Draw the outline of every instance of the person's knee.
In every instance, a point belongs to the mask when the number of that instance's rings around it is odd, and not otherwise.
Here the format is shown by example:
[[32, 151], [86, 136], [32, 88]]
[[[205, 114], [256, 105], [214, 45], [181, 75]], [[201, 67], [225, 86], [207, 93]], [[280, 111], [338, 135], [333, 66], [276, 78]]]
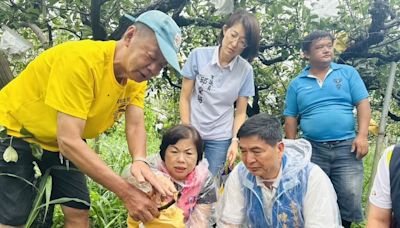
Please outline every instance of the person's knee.
[[356, 208], [361, 203], [362, 191], [362, 186], [361, 188], [356, 184], [352, 184], [354, 185], [346, 186], [341, 186], [340, 188], [336, 189], [336, 193], [337, 193], [339, 204], [354, 205]]
[[85, 228], [89, 227], [89, 210], [77, 209], [65, 206], [62, 206], [62, 210], [64, 215], [64, 227], [68, 228], [70, 227]]

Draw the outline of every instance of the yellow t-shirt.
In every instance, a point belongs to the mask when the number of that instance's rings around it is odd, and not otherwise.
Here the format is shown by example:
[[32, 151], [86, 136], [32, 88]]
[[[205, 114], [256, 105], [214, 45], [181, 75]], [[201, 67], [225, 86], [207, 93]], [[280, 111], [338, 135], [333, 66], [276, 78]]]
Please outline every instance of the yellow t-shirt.
[[54, 47], [45, 51], [32, 61], [23, 72], [0, 91], [0, 125], [6, 127], [9, 135], [20, 137], [24, 136], [20, 133], [22, 128], [33, 134], [34, 138], [25, 138], [26, 141], [38, 143], [44, 149], [52, 151], [59, 151], [56, 139], [56, 121], [57, 111], [86, 120], [86, 123], [82, 138], [94, 138], [112, 126], [114, 122], [120, 118], [125, 111], [128, 104], [134, 105], [143, 108], [144, 104], [144, 97], [147, 86], [146, 82], [138, 83], [129, 79], [126, 85], [121, 85], [115, 80], [113, 63], [116, 41], [97, 41], [85, 40], [83, 41], [71, 41]]

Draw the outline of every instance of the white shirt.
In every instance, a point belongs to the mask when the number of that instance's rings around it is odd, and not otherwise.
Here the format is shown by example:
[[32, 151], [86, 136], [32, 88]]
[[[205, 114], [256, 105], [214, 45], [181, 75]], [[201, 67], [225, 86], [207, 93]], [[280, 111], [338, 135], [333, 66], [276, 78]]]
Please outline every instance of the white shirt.
[[390, 194], [390, 180], [389, 167], [390, 159], [389, 155], [393, 152], [394, 144], [385, 150], [382, 156], [379, 161], [376, 174], [370, 196], [369, 197], [369, 201], [374, 205], [380, 208], [387, 209], [392, 209], [392, 204]]
[[273, 182], [271, 186], [271, 188], [266, 187], [266, 186], [264, 183], [265, 180], [257, 176], [256, 175], [256, 179], [257, 187], [258, 185], [261, 189], [262, 195], [263, 195], [264, 213], [266, 215], [270, 215], [272, 212], [272, 203], [275, 196], [276, 191], [279, 186], [279, 183], [281, 179], [282, 171], [282, 166], [280, 169], [277, 177]]
[[[338, 207], [336, 202], [337, 198], [332, 184], [326, 174], [316, 165], [310, 170], [307, 190], [305, 195], [303, 207], [303, 213], [305, 225], [306, 228], [318, 228], [322, 227], [327, 228], [335, 228], [340, 227], [340, 216]], [[237, 167], [236, 166], [227, 179], [222, 197], [219, 201], [217, 207], [217, 211], [218, 227], [247, 227], [244, 225], [240, 225], [244, 223], [246, 214], [244, 202], [245, 202], [244, 196], [242, 190]], [[272, 206], [270, 202], [268, 205], [264, 204], [264, 211], [272, 210]], [[266, 187], [262, 190], [264, 199], [266, 196], [264, 192], [271, 191]]]

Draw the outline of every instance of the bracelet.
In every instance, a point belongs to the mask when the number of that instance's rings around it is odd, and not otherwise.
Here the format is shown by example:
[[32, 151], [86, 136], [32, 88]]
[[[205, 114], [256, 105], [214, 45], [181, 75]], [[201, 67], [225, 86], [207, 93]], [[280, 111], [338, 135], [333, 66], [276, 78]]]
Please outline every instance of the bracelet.
[[138, 161], [142, 161], [143, 162], [149, 166], [150, 166], [146, 158], [140, 157], [135, 157], [134, 160], [134, 162]]
[[234, 137], [230, 140], [233, 141], [239, 142], [239, 139], [236, 137]]

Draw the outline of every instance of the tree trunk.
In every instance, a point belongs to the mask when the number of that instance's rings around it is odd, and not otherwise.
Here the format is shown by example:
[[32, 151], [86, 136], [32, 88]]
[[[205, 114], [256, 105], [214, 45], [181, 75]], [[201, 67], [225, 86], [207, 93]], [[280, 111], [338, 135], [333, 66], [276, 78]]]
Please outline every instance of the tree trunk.
[[10, 68], [9, 63], [4, 53], [0, 50], [0, 89], [2, 88], [9, 82], [13, 79], [13, 76]]

